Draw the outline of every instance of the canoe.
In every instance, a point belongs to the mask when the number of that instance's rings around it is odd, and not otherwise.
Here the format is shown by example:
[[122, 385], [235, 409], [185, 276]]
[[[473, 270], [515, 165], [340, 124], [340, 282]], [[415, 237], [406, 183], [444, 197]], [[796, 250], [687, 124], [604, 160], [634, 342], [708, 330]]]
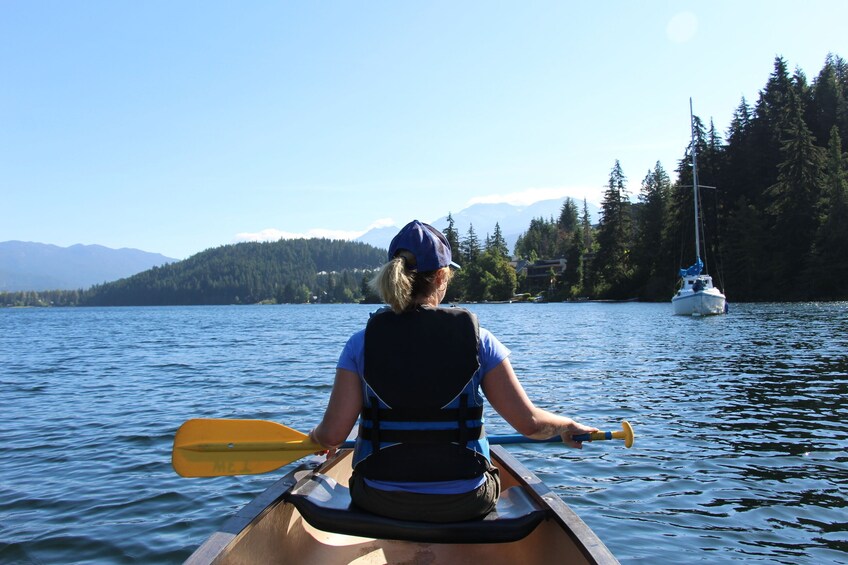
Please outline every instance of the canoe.
[[186, 565], [291, 563], [318, 564], [446, 564], [483, 563], [490, 565], [522, 563], [616, 564], [617, 560], [593, 531], [554, 493], [500, 445], [491, 447], [492, 457], [500, 472], [502, 492], [497, 509], [480, 520], [446, 524], [400, 521], [377, 516], [351, 507], [347, 485], [351, 472], [352, 451], [343, 449], [326, 462], [301, 465], [280, 479], [232, 517], [188, 558]]

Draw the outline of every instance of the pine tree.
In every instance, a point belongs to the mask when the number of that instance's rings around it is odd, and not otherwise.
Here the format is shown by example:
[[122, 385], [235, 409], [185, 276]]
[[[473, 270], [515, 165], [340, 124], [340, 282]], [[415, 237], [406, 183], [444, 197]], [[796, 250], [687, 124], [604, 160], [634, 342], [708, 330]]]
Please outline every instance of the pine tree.
[[596, 285], [596, 278], [593, 266], [594, 256], [594, 232], [589, 213], [587, 200], [584, 197], [583, 204], [583, 209], [580, 221], [579, 248], [580, 249], [579, 260], [579, 273], [577, 276], [578, 280], [573, 291], [573, 296], [586, 296], [594, 294]]
[[559, 228], [569, 234], [575, 232], [578, 228], [578, 213], [577, 206], [571, 198], [566, 198], [561, 209], [560, 215], [558, 223]]
[[845, 98], [837, 74], [837, 63], [832, 55], [828, 55], [824, 66], [815, 80], [812, 87], [813, 97], [812, 109], [813, 119], [810, 125], [812, 133], [820, 144], [830, 137], [831, 130], [835, 125], [838, 129], [840, 114], [846, 113]]
[[510, 256], [508, 247], [498, 222], [495, 223], [494, 233], [491, 238], [487, 238], [486, 250], [491, 251], [503, 257], [507, 258]]
[[630, 255], [632, 242], [630, 204], [626, 187], [626, 179], [621, 168], [620, 162], [616, 160], [610, 175], [609, 181], [602, 205], [602, 217], [597, 236], [599, 249], [595, 257], [593, 267], [599, 278], [600, 292], [609, 298], [624, 298], [634, 291], [629, 286], [632, 270]]
[[735, 207], [740, 198], [744, 196], [749, 201], [753, 201], [759, 198], [762, 188], [760, 179], [756, 176], [758, 168], [751, 165], [759, 161], [758, 154], [760, 149], [754, 142], [754, 138], [752, 133], [755, 116], [743, 97], [733, 115], [727, 135], [727, 143], [724, 149], [719, 180], [716, 181], [715, 186], [721, 187], [720, 194], [725, 208]]
[[583, 250], [586, 252], [591, 251], [593, 246], [593, 230], [588, 208], [587, 200], [584, 197], [583, 206], [583, 210], [580, 221], [580, 226], [582, 234], [582, 238]]
[[823, 216], [815, 237], [808, 283], [816, 291], [814, 297], [835, 300], [844, 299], [848, 294], [844, 283], [848, 278], [848, 155], [843, 154], [838, 127], [834, 124], [831, 129], [826, 160], [824, 189], [818, 208]]
[[450, 211], [447, 217], [447, 226], [443, 232], [443, 234], [447, 240], [451, 248], [452, 252], [455, 256], [459, 256], [461, 247], [460, 246], [459, 236], [455, 226], [455, 222]]
[[[761, 197], [768, 188], [777, 182], [777, 168], [782, 160], [781, 149], [781, 135], [785, 129], [784, 124], [787, 114], [787, 109], [793, 89], [786, 62], [778, 56], [774, 63], [774, 69], [761, 93], [755, 108], [756, 118], [752, 121], [751, 134], [751, 142], [756, 148], [756, 152], [752, 154], [753, 160], [748, 163], [754, 185], [751, 189], [756, 196]], [[766, 204], [761, 200], [757, 204]]]
[[792, 94], [787, 110], [781, 150], [784, 159], [778, 167], [778, 180], [768, 191], [773, 200], [768, 210], [773, 219], [775, 233], [772, 250], [777, 288], [781, 293], [792, 293], [800, 290], [797, 284], [799, 274], [805, 269], [817, 225], [815, 206], [819, 199], [819, 188], [822, 184], [823, 155], [821, 149], [815, 145], [813, 137], [804, 120], [804, 110], [799, 96]]
[[469, 228], [465, 237], [462, 241], [460, 247], [461, 251], [461, 255], [466, 263], [472, 263], [476, 261], [481, 251], [481, 245], [474, 229], [473, 224], [469, 224]]
[[671, 191], [671, 180], [659, 161], [653, 169], [649, 171], [643, 181], [639, 198], [641, 205], [638, 220], [637, 238], [634, 245], [635, 278], [639, 286], [643, 288], [643, 296], [655, 298], [671, 295], [666, 258], [659, 252], [663, 247], [663, 237], [667, 221], [669, 196]]

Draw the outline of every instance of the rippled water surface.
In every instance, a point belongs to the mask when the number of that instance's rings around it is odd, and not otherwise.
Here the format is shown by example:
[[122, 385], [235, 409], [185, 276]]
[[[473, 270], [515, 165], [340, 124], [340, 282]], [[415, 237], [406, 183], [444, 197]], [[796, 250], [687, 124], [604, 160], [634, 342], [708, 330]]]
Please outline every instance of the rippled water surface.
[[[528, 392], [538, 404], [605, 429], [617, 429], [624, 418], [637, 430], [636, 446], [626, 451], [620, 442], [597, 442], [577, 452], [554, 445], [509, 446], [512, 452], [547, 483], [589, 524], [623, 563], [750, 562], [808, 564], [848, 563], [848, 376], [848, 303], [733, 305], [728, 316], [697, 319], [674, 317], [668, 304], [585, 304], [471, 305], [482, 322], [513, 350], [512, 361]], [[291, 306], [0, 310], [0, 381], [4, 410], [0, 432], [4, 454], [0, 471], [0, 563], [178, 563], [238, 509], [285, 471], [253, 477], [182, 479], [170, 467], [170, 452], [175, 430], [185, 420], [196, 417], [261, 418], [306, 431], [319, 420], [331, 386], [335, 362], [347, 336], [365, 323], [371, 306]], [[502, 420], [489, 411], [489, 433], [512, 433]]]

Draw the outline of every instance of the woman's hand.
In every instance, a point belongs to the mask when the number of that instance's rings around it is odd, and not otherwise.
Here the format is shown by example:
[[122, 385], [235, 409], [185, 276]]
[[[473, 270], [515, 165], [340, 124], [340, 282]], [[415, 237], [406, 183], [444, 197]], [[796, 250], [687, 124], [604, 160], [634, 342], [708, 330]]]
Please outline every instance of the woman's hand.
[[324, 447], [321, 443], [316, 437], [315, 433], [317, 428], [313, 428], [308, 434], [308, 438], [311, 442], [320, 446], [321, 450], [314, 452], [314, 455], [324, 455], [331, 456], [336, 450], [335, 448], [329, 449]]
[[573, 440], [572, 436], [577, 435], [590, 433], [600, 431], [596, 428], [587, 426], [573, 420], [568, 424], [566, 425], [564, 430], [559, 432], [563, 442], [570, 447], [582, 449], [583, 442]]

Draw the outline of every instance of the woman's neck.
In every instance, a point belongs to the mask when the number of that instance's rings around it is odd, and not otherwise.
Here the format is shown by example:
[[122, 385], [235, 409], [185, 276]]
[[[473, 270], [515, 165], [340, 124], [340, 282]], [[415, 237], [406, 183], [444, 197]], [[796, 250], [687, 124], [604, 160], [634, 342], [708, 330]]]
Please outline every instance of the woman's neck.
[[431, 295], [426, 297], [420, 297], [415, 300], [415, 303], [419, 305], [434, 307], [439, 307], [441, 301], [439, 296], [435, 295]]

